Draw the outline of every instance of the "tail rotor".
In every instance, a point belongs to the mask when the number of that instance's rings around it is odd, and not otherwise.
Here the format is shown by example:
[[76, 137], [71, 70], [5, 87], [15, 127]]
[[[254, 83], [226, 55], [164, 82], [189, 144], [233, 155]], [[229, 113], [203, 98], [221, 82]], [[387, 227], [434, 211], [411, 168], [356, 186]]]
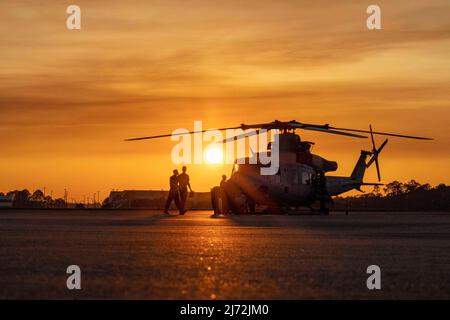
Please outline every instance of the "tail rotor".
[[371, 154], [372, 156], [366, 165], [367, 169], [368, 168], [375, 162], [377, 173], [378, 181], [381, 181], [380, 167], [379, 165], [378, 156], [379, 154], [387, 143], [388, 139], [385, 140], [378, 149], [376, 147], [372, 129], [372, 127], [370, 124], [370, 133], [372, 144], [372, 149]]

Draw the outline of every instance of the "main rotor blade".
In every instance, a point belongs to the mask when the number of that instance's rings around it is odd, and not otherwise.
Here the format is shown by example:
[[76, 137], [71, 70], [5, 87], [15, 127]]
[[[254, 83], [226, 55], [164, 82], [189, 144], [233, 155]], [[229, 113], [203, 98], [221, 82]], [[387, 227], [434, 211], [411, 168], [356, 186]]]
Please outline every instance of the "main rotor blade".
[[[267, 130], [278, 129], [282, 130], [287, 129], [301, 129], [315, 131], [361, 138], [367, 138], [367, 136], [343, 132], [341, 131], [364, 133], [397, 137], [424, 140], [433, 140], [432, 138], [415, 136], [397, 134], [393, 133], [382, 132], [345, 128], [334, 127], [327, 125], [329, 124], [322, 125], [303, 123], [292, 120], [293, 121], [286, 122], [275, 120], [276, 121], [265, 123], [253, 124], [247, 125], [242, 123], [240, 126], [216, 129], [222, 131], [230, 129], [269, 129]], [[210, 129], [206, 130], [202, 130], [175, 134], [167, 134], [134, 138], [125, 139], [125, 141], [131, 141], [152, 139], [175, 136], [213, 131], [215, 129]]]
[[214, 131], [217, 130], [222, 131], [230, 129], [238, 129], [242, 127], [240, 126], [236, 127], [232, 127], [215, 129], [210, 129], [204, 130], [194, 131], [183, 133], [171, 134], [167, 134], [151, 136], [142, 137], [134, 138], [130, 138], [123, 140], [126, 141], [132, 141], [143, 140], [159, 138], [175, 136], [185, 135], [189, 134], [202, 133], [210, 131]]
[[362, 138], [367, 138], [367, 136], [359, 135], [350, 133], [342, 132], [334, 130], [316, 127], [313, 127], [303, 126], [301, 127], [297, 127], [300, 129], [313, 131], [317, 131], [327, 133], [341, 135], [353, 137]]
[[222, 143], [225, 143], [232, 142], [232, 141], [244, 138], [259, 134], [259, 130], [254, 130], [252, 131], [247, 133], [243, 133], [232, 137], [227, 138], [223, 140], [222, 139]]
[[[405, 138], [415, 139], [424, 140], [433, 140], [433, 138], [424, 137], [405, 135], [403, 135], [391, 133], [382, 132], [372, 131], [373, 134], [391, 136]], [[370, 131], [364, 130], [353, 129], [345, 128], [341, 128], [329, 126], [330, 129], [353, 132], [370, 133]]]
[[246, 124], [241, 124], [240, 128], [244, 130], [249, 129], [266, 129], [271, 128], [280, 124], [282, 123], [278, 121], [274, 121], [274, 122], [265, 123], [253, 124], [248, 125]]

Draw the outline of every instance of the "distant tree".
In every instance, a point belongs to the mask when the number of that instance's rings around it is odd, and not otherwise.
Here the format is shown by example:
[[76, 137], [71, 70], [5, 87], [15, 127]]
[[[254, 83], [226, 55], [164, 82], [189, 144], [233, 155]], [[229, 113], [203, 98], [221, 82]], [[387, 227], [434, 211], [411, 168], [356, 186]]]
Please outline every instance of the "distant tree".
[[0, 192], [0, 196], [4, 196], [6, 195], [2, 192]]
[[363, 210], [367, 209], [376, 210], [415, 210], [419, 211], [442, 210], [450, 211], [450, 187], [444, 184], [440, 184], [434, 187], [427, 183], [421, 184], [413, 179], [403, 184], [398, 181], [394, 181], [386, 185], [384, 189], [384, 195], [376, 196], [377, 192], [375, 187], [370, 194], [345, 197], [346, 198], [338, 197], [334, 198], [335, 202], [335, 208], [345, 209], [350, 207], [354, 210]]
[[431, 185], [428, 183], [426, 183], [422, 185], [418, 188], [421, 190], [427, 190], [427, 191], [432, 189]]
[[446, 186], [446, 185], [442, 183], [438, 185], [435, 187], [435, 189], [440, 190], [444, 190], [449, 186]]
[[44, 201], [45, 208], [46, 207], [52, 207], [53, 203], [53, 200], [51, 196], [45, 196]]
[[44, 193], [40, 190], [38, 189], [37, 191], [36, 189], [30, 197], [30, 201], [39, 202], [39, 203], [43, 203], [45, 199], [45, 197]]
[[64, 208], [68, 205], [67, 204], [64, 200], [65, 199], [59, 198], [55, 200], [54, 201], [54, 206], [57, 208]]
[[109, 206], [109, 197], [108, 197], [104, 199], [102, 203], [102, 208], [108, 208]]
[[398, 181], [393, 181], [385, 186], [384, 191], [387, 196], [395, 196], [402, 195], [403, 193], [404, 188], [402, 183]]
[[374, 185], [374, 187], [372, 191], [373, 196], [376, 197], [380, 197], [382, 196], [381, 191], [381, 189], [379, 185]]
[[410, 180], [410, 181], [404, 184], [403, 187], [405, 193], [411, 193], [417, 190], [421, 187], [421, 184], [418, 182], [414, 180]]
[[85, 207], [86, 206], [82, 203], [76, 203], [75, 206], [76, 209], [84, 209]]
[[27, 189], [22, 189], [24, 190], [20, 191], [21, 196], [22, 196], [28, 201], [31, 195], [30, 191]]

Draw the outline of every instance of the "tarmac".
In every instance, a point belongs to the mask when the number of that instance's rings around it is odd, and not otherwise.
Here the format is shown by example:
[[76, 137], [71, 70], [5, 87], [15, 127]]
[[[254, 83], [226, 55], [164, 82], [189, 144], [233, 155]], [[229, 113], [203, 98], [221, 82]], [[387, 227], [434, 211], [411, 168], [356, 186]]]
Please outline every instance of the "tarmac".
[[[169, 216], [157, 211], [132, 210], [0, 210], [0, 299], [279, 299], [450, 299], [450, 213], [351, 212], [348, 216], [342, 213], [332, 213], [328, 216], [304, 215], [266, 215], [213, 217], [211, 211], [192, 211], [181, 217], [174, 212]], [[68, 265], [78, 265], [81, 270], [81, 290], [69, 290], [65, 283], [69, 276], [66, 272]], [[368, 290], [366, 283], [368, 276], [367, 267], [371, 265], [378, 265], [381, 271], [381, 290]]]

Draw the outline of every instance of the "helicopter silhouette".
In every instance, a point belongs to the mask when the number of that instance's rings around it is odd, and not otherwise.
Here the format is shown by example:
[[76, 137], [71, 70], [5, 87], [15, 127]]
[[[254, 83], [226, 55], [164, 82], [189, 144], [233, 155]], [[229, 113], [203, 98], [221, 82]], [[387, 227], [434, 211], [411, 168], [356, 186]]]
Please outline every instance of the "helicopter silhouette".
[[[379, 161], [379, 155], [388, 142], [388, 138], [378, 147], [376, 147], [374, 135], [423, 140], [432, 140], [432, 138], [414, 136], [383, 132], [373, 131], [370, 124], [369, 130], [335, 127], [328, 124], [313, 124], [294, 121], [280, 121], [276, 120], [272, 122], [237, 126], [217, 129], [217, 130], [240, 129], [244, 130], [255, 129], [249, 133], [244, 133], [225, 139], [224, 143], [260, 134], [260, 130], [275, 131], [276, 138], [279, 155], [279, 166], [275, 175], [262, 175], [260, 169], [264, 165], [259, 161], [260, 153], [254, 153], [250, 156], [235, 161], [230, 179], [226, 181], [220, 196], [222, 204], [222, 213], [254, 213], [256, 205], [265, 206], [268, 213], [279, 214], [286, 212], [286, 208], [293, 207], [307, 207], [314, 211], [327, 215], [329, 211], [329, 204], [333, 202], [332, 197], [355, 189], [361, 191], [361, 186], [372, 185], [383, 185], [379, 183], [368, 183], [363, 181], [366, 170], [375, 162], [378, 180], [381, 181]], [[311, 152], [311, 148], [314, 142], [302, 141], [296, 130], [305, 130], [365, 139], [370, 134], [372, 146], [370, 151], [362, 150], [354, 168], [350, 176], [332, 176], [326, 174], [337, 170], [337, 162], [328, 160]], [[171, 136], [171, 133], [161, 135], [127, 139], [126, 141], [151, 139]], [[219, 193], [213, 192], [212, 199], [213, 204], [218, 202]], [[183, 133], [189, 135], [210, 130], [202, 130]], [[312, 209], [315, 202], [320, 204], [319, 210]], [[268, 143], [268, 151], [273, 148], [272, 142]]]

